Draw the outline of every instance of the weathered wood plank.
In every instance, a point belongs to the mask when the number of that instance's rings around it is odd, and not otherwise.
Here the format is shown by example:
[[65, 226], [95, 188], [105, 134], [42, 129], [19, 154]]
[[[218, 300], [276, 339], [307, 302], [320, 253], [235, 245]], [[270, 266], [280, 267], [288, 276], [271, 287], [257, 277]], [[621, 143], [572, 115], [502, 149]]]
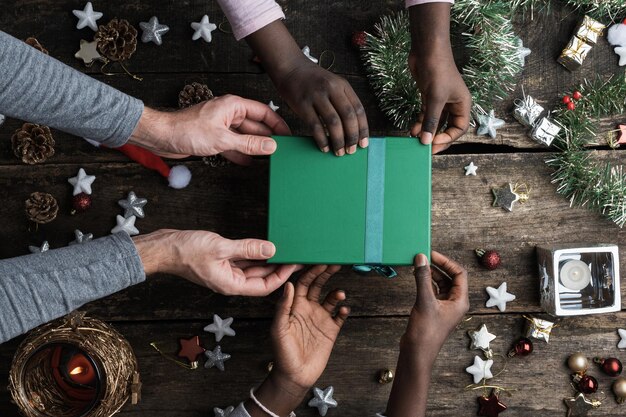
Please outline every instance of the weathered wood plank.
[[[130, 341], [138, 356], [143, 382], [142, 402], [137, 406], [125, 406], [121, 415], [137, 416], [190, 417], [212, 416], [212, 407], [234, 404], [247, 396], [247, 388], [262, 381], [265, 374], [264, 367], [272, 358], [268, 332], [270, 322], [266, 320], [241, 320], [235, 315], [236, 338], [225, 338], [221, 344], [224, 351], [232, 355], [223, 374], [214, 369], [191, 371], [180, 368], [159, 356], [148, 344], [156, 340], [166, 352], [175, 352], [178, 338], [199, 334], [209, 349], [215, 346], [214, 340], [201, 330], [207, 321], [168, 323], [120, 323], [116, 326]], [[619, 340], [615, 328], [626, 321], [626, 312], [616, 314], [562, 320], [553, 331], [550, 342], [536, 341], [534, 353], [528, 358], [512, 358], [503, 370], [503, 358], [496, 356], [493, 372], [502, 372], [489, 382], [513, 390], [511, 398], [503, 395], [502, 401], [508, 405], [507, 417], [535, 415], [562, 416], [566, 411], [561, 399], [573, 395], [565, 362], [570, 353], [581, 351], [590, 356], [626, 358], [615, 346]], [[406, 326], [407, 317], [386, 318], [349, 319], [334, 350], [327, 368], [316, 386], [334, 385], [339, 408], [330, 411], [328, 416], [369, 417], [384, 409], [390, 388], [376, 384], [375, 375], [379, 369], [395, 368], [399, 338]], [[498, 338], [490, 344], [495, 353], [504, 355], [523, 331], [525, 319], [516, 314], [476, 316], [460, 325], [445, 344], [437, 360], [430, 389], [428, 416], [474, 415], [477, 409], [476, 397], [482, 392], [464, 390], [472, 379], [463, 371], [480, 351], [470, 351], [467, 333], [485, 323]], [[604, 404], [592, 413], [596, 416], [616, 416], [623, 410], [613, 400], [610, 388], [612, 380], [593, 366], [588, 372], [598, 378], [602, 392], [596, 395]], [[0, 346], [0, 380], [7, 377], [10, 360], [18, 344], [12, 342]], [[16, 410], [10, 405], [7, 392], [3, 389], [0, 393], [0, 413], [7, 417], [17, 417]], [[304, 405], [297, 410], [298, 415], [314, 417], [317, 413]]]
[[[233, 93], [267, 102], [272, 99], [277, 103], [277, 94], [265, 74], [260, 74], [257, 66], [249, 62], [250, 52], [243, 42], [236, 43], [230, 34], [216, 33], [216, 40], [210, 45], [190, 40], [189, 22], [205, 13], [222, 20], [223, 15], [215, 3], [193, 1], [181, 3], [172, 8], [169, 2], [159, 1], [149, 5], [113, 1], [95, 5], [105, 13], [104, 21], [116, 16], [127, 17], [134, 25], [152, 15], [168, 16], [170, 30], [162, 47], [140, 44], [137, 53], [129, 65], [132, 70], [143, 75], [146, 79], [141, 84], [124, 76], [104, 77], [105, 81], [120, 89], [144, 100], [151, 106], [175, 106], [177, 91], [188, 81], [200, 79], [209, 83], [218, 94]], [[481, 143], [525, 148], [540, 147], [524, 136], [525, 130], [510, 117], [514, 98], [520, 96], [522, 86], [549, 109], [558, 103], [560, 96], [585, 77], [604, 76], [620, 71], [610, 47], [604, 39], [592, 50], [581, 70], [570, 73], [554, 61], [567, 41], [579, 16], [555, 6], [555, 14], [548, 16], [538, 15], [530, 22], [520, 20], [517, 27], [526, 44], [533, 50], [516, 91], [511, 97], [497, 105], [497, 113], [509, 122], [495, 140], [470, 133], [457, 143]], [[293, 30], [295, 37], [320, 52], [332, 44], [335, 57], [334, 72], [355, 75], [347, 77], [366, 107], [373, 135], [399, 134], [379, 111], [377, 101], [367, 83], [359, 54], [350, 44], [350, 34], [355, 30], [370, 29], [380, 16], [397, 8], [397, 2], [388, 0], [361, 4], [339, 1], [322, 4], [300, 1], [282, 1], [288, 16], [287, 23]], [[76, 30], [71, 10], [81, 6], [69, 1], [51, 3], [43, 0], [8, 5], [0, 19], [0, 27], [21, 39], [35, 34], [54, 56], [77, 69], [97, 75], [97, 70], [83, 68], [73, 56], [80, 37], [92, 36], [90, 29]], [[58, 162], [69, 160], [76, 162], [87, 152], [88, 146], [59, 133]], [[281, 111], [296, 133], [303, 134], [308, 130], [283, 104]], [[10, 122], [0, 130], [0, 138], [11, 133], [19, 124]], [[113, 154], [99, 154], [102, 161], [121, 161]], [[457, 48], [460, 65], [465, 60], [463, 48]], [[615, 121], [603, 125], [603, 131], [614, 129]], [[546, 44], [545, 36], [550, 36], [553, 41]], [[8, 163], [14, 163], [8, 151]], [[235, 72], [241, 75], [224, 75]]]
[[[511, 292], [519, 297], [507, 307], [512, 311], [538, 311], [538, 280], [534, 263], [534, 247], [539, 244], [562, 242], [616, 243], [624, 250], [626, 233], [608, 221], [583, 209], [570, 209], [566, 200], [555, 194], [555, 187], [550, 182], [549, 169], [544, 163], [545, 154], [508, 154], [462, 155], [435, 156], [433, 164], [432, 247], [463, 263], [470, 272], [470, 294], [473, 312], [485, 312], [484, 303], [487, 298], [484, 288], [507, 281]], [[83, 164], [88, 173], [96, 175], [93, 206], [87, 213], [69, 216], [71, 187], [65, 181], [77, 172], [78, 165], [51, 165], [44, 167], [0, 167], [0, 216], [3, 220], [2, 234], [5, 238], [0, 246], [0, 258], [26, 254], [28, 244], [37, 244], [47, 238], [53, 247], [61, 247], [73, 239], [72, 232], [75, 228], [101, 236], [108, 234], [120, 209], [115, 203], [131, 190], [149, 200], [146, 217], [136, 223], [143, 234], [161, 228], [200, 229], [211, 230], [232, 238], [266, 236], [268, 164], [260, 160], [255, 166], [247, 168], [234, 166], [214, 169], [199, 162], [187, 163], [194, 175], [190, 186], [182, 191], [168, 188], [161, 176], [132, 164]], [[272, 315], [271, 301], [221, 297], [175, 278], [154, 277], [146, 283], [91, 305], [89, 310], [108, 319], [119, 320], [189, 318], [205, 317], [216, 309], [225, 309], [250, 317], [267, 317]], [[392, 281], [376, 277], [367, 278], [355, 275], [346, 270], [334, 281], [351, 295], [355, 315], [399, 315], [412, 301], [413, 281], [407, 269], [401, 269], [400, 277]], [[23, 211], [23, 202], [30, 192], [44, 190], [56, 196], [61, 207], [59, 219], [31, 233]], [[491, 187], [499, 187], [509, 182], [524, 182], [531, 187], [531, 198], [525, 205], [517, 205], [512, 213], [492, 207]], [[490, 273], [478, 266], [473, 251], [477, 247], [495, 248], [501, 252], [504, 266]], [[624, 151], [599, 151], [599, 157], [624, 163]], [[477, 177], [465, 177], [463, 167], [472, 161], [479, 167]], [[383, 296], [373, 303], [370, 294], [382, 292]], [[626, 261], [622, 260], [622, 268], [626, 268]]]

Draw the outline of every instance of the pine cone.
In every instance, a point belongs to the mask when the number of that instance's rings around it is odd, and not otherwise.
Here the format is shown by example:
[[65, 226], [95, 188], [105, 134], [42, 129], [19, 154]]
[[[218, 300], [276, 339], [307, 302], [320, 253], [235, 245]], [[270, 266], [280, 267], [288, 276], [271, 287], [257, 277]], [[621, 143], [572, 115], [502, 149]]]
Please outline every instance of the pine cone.
[[94, 39], [97, 43], [98, 52], [107, 58], [113, 61], [123, 61], [130, 58], [136, 50], [137, 42], [137, 31], [126, 19], [113, 19], [106, 25], [100, 25], [98, 30], [95, 35]]
[[32, 165], [43, 162], [48, 158], [54, 155], [54, 147], [55, 143], [50, 130], [47, 126], [29, 123], [25, 123], [20, 129], [17, 129], [12, 137], [12, 145], [15, 155], [24, 163]]
[[47, 55], [49, 55], [49, 52], [41, 45], [37, 39], [33, 37], [30, 37], [25, 40], [25, 43], [34, 48]]
[[180, 108], [186, 108], [192, 106], [201, 102], [209, 100], [213, 98], [214, 96], [212, 92], [207, 85], [194, 82], [191, 84], [186, 85], [180, 92], [178, 102]]
[[25, 202], [25, 209], [27, 217], [32, 221], [39, 224], [43, 224], [51, 222], [56, 218], [59, 208], [56, 200], [51, 194], [40, 192], [33, 192]]

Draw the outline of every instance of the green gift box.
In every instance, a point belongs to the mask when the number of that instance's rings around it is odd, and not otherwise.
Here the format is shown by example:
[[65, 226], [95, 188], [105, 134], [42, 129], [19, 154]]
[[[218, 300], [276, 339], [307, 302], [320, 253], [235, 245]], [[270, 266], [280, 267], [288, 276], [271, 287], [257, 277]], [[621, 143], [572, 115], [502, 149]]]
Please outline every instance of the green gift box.
[[270, 263], [326, 264], [411, 265], [417, 253], [430, 254], [431, 172], [431, 147], [422, 145], [416, 138], [398, 137], [370, 138], [368, 148], [359, 150], [354, 154], [341, 157], [319, 151], [311, 137], [275, 137], [278, 147], [270, 159], [270, 175], [268, 239], [276, 245], [276, 253]]

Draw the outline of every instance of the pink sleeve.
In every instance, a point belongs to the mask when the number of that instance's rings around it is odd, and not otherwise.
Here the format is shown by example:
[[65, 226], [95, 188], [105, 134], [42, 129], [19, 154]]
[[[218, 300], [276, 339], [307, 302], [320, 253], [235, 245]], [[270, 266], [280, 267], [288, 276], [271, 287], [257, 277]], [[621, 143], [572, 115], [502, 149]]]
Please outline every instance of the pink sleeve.
[[443, 3], [450, 3], [454, 4], [454, 0], [405, 0], [405, 7], [408, 8], [412, 6], [428, 3], [440, 2]]
[[239, 40], [251, 34], [276, 20], [283, 19], [285, 17], [280, 6], [273, 0], [218, 0], [219, 4], [226, 16], [230, 24], [236, 39]]

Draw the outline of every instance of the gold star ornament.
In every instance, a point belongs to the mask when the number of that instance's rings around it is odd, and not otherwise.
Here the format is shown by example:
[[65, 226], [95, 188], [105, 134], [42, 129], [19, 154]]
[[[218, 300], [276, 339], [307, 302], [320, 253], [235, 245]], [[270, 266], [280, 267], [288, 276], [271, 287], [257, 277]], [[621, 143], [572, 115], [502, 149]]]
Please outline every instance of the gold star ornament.
[[583, 393], [579, 393], [576, 397], [567, 398], [563, 399], [566, 406], [568, 408], [566, 416], [569, 417], [586, 417], [591, 409], [599, 407], [601, 404], [601, 402], [597, 400], [590, 400], [586, 398]]

